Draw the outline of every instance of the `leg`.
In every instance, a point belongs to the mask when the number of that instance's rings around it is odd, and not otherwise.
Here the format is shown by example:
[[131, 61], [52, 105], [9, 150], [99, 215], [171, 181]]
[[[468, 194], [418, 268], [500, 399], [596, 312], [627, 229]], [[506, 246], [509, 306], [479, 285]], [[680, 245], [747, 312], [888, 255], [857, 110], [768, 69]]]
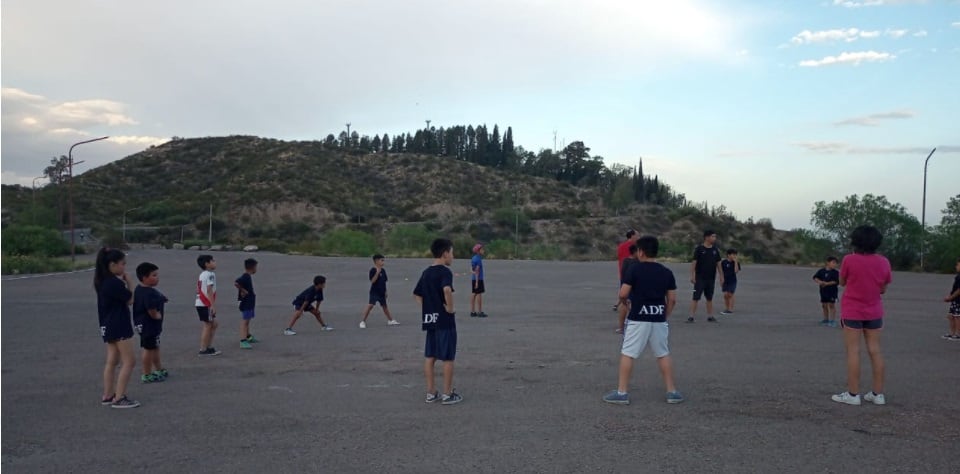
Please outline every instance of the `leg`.
[[833, 321], [837, 320], [836, 319], [836, 304], [834, 303], [829, 303], [828, 306], [829, 311], [829, 315], [828, 320]]
[[848, 392], [852, 394], [858, 393], [859, 387], [860, 366], [859, 349], [860, 334], [864, 331], [860, 329], [844, 328], [843, 334], [846, 352], [847, 364], [847, 374]]
[[443, 372], [444, 394], [451, 394], [453, 390], [454, 360], [443, 361]]
[[628, 393], [628, 386], [633, 366], [634, 359], [628, 356], [621, 354], [618, 376], [618, 391], [622, 393]]
[[106, 359], [103, 374], [103, 387], [104, 385], [103, 396], [104, 399], [114, 396], [115, 392], [116, 369], [120, 359], [120, 354], [115, 341], [106, 344]]
[[885, 369], [884, 362], [880, 347], [881, 330], [863, 330], [869, 356], [871, 361], [872, 371], [872, 385], [874, 394], [883, 394]]
[[732, 307], [731, 309], [732, 294], [728, 292], [723, 292], [725, 310], [727, 311], [731, 311]]
[[314, 315], [318, 322], [323, 327], [327, 326], [326, 325], [322, 318], [321, 313], [318, 309], [312, 309], [311, 312]]
[[483, 294], [482, 293], [480, 294], [476, 294], [477, 307], [477, 311], [478, 313], [482, 313], [483, 298]]
[[695, 299], [691, 301], [690, 310], [689, 314], [692, 318], [696, 313], [697, 311], [698, 302], [699, 300]]
[[161, 362], [160, 355], [160, 351], [159, 346], [158, 348], [152, 351], [151, 350], [153, 357], [153, 366], [154, 370], [162, 370], [163, 368]]
[[207, 349], [209, 347], [210, 335], [210, 324], [208, 321], [204, 321], [201, 333], [201, 345], [200, 349], [203, 350]]
[[115, 391], [115, 399], [119, 399], [126, 395], [126, 389], [130, 378], [134, 368], [136, 359], [133, 346], [130, 339], [115, 342], [120, 355], [121, 365]]
[[955, 316], [951, 315], [952, 316], [948, 316], [950, 320], [951, 326], [951, 333], [955, 336], [960, 337], [960, 317]]
[[475, 307], [478, 294], [474, 293], [471, 293], [470, 304], [470, 310], [471, 314], [476, 312]]
[[830, 310], [831, 303], [821, 303], [822, 310], [823, 316], [823, 320], [829, 320]]
[[729, 300], [729, 304], [728, 311], [733, 311], [735, 304], [735, 293], [730, 292], [732, 293], [728, 294], [730, 295]]
[[142, 353], [142, 367], [143, 375], [149, 375], [151, 372], [151, 368], [153, 361], [152, 351], [143, 348]]
[[288, 328], [293, 328], [293, 327], [297, 321], [301, 316], [303, 312], [302, 310], [296, 310], [293, 315], [291, 320], [287, 327]]
[[434, 366], [436, 359], [434, 358], [426, 358], [424, 365], [424, 371], [426, 383], [427, 391], [428, 394], [432, 394], [436, 392], [435, 382], [434, 377]]
[[368, 304], [365, 308], [362, 314], [362, 322], [365, 322], [371, 311], [374, 306], [374, 304]]
[[393, 318], [388, 307], [385, 303], [380, 305], [384, 313], [388, 320], [389, 321], [393, 321]]
[[676, 391], [673, 374], [672, 360], [670, 356], [668, 355], [658, 359], [658, 365], [668, 393]]
[[250, 335], [249, 328], [249, 320], [247, 319], [242, 319], [240, 327], [241, 339], [242, 340], [248, 339]]
[[212, 316], [211, 317], [210, 326], [210, 330], [208, 343], [208, 347], [212, 347], [212, 342], [215, 336], [215, 333], [219, 325], [218, 321]]

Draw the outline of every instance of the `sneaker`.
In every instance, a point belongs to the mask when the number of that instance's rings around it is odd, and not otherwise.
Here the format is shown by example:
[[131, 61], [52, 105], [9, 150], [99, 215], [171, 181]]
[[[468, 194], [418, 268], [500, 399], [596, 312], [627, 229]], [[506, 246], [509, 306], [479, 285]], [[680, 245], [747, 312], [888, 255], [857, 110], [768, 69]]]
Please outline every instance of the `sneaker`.
[[724, 315], [729, 315], [733, 314], [733, 312], [728, 310], [723, 310], [719, 312], [719, 314]]
[[709, 322], [717, 322], [717, 319], [715, 317], [711, 316], [707, 318], [708, 323]]
[[828, 323], [827, 325], [832, 328], [836, 328], [839, 327], [839, 323], [836, 321], [828, 321]]
[[249, 343], [258, 343], [261, 342], [257, 339], [251, 334], [244, 340]]
[[362, 329], [366, 329], [366, 323], [363, 321], [362, 320], [359, 324], [359, 328]]
[[283, 332], [283, 335], [288, 336], [292, 336], [297, 334], [295, 331], [290, 328], [286, 328]]
[[212, 347], [208, 347], [207, 349], [197, 352], [199, 356], [212, 356], [219, 355], [222, 353], [221, 352]]
[[390, 326], [395, 326], [400, 324], [398, 320], [394, 319], [389, 321], [388, 321], [387, 325]]
[[474, 312], [470, 312], [470, 317], [477, 317], [478, 315], [478, 313]]
[[165, 379], [169, 376], [169, 372], [165, 369], [159, 369], [153, 372], [153, 373]]
[[454, 391], [451, 391], [450, 395], [446, 394], [442, 395], [441, 400], [441, 405], [450, 405], [460, 403], [463, 399], [463, 397]]
[[137, 401], [131, 400], [125, 396], [123, 396], [118, 400], [114, 401], [111, 405], [112, 408], [122, 409], [125, 408], [135, 408], [140, 406], [140, 403]]
[[675, 404], [683, 402], [684, 398], [680, 392], [675, 390], [671, 392], [667, 392], [666, 397], [666, 402], [670, 404]]
[[489, 316], [484, 312], [482, 312], [482, 311], [477, 313], [477, 317], [481, 318], [485, 318]]
[[613, 390], [605, 395], [603, 398], [603, 402], [614, 404], [627, 405], [631, 402], [629, 400], [629, 396], [627, 393], [621, 394], [616, 390]]
[[943, 335], [942, 334], [941, 338], [947, 340], [952, 340], [954, 336], [952, 334], [948, 333]]
[[141, 375], [140, 381], [144, 384], [159, 382], [163, 381], [163, 378], [158, 376], [154, 373], [147, 374]]
[[825, 319], [823, 321], [822, 319], [819, 323], [820, 326], [828, 326], [830, 325], [830, 321]]
[[863, 400], [865, 401], [874, 403], [876, 405], [885, 405], [885, 398], [883, 394], [877, 394], [872, 391], [863, 395]]
[[428, 393], [426, 396], [425, 401], [427, 403], [433, 403], [441, 399], [440, 398], [439, 392], [434, 391], [436, 392], [432, 393]]
[[102, 398], [101, 401], [101, 405], [104, 406], [108, 406], [112, 405], [114, 399], [114, 395], [110, 395], [110, 396]]
[[861, 399], [860, 395], [852, 395], [848, 392], [844, 392], [836, 395], [832, 395], [832, 400], [839, 403], [843, 403], [857, 406], [861, 405]]
[[950, 339], [953, 341], [960, 341], [960, 335], [955, 335]]
[[322, 326], [321, 331], [331, 331], [335, 329], [330, 326]]
[[240, 348], [243, 349], [251, 349], [254, 347], [246, 340], [242, 340], [240, 343]]
[[691, 316], [686, 319], [686, 323], [694, 323], [695, 321], [694, 317]]

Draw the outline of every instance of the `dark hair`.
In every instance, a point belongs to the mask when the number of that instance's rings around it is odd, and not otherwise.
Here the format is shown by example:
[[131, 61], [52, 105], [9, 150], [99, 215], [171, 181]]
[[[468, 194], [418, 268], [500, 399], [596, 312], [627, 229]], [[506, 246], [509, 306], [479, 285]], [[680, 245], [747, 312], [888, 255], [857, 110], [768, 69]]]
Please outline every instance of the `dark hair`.
[[378, 259], [379, 260], [386, 258], [382, 255], [378, 253], [372, 256], [372, 259], [375, 263]]
[[655, 258], [657, 256], [659, 248], [659, 242], [657, 238], [652, 236], [644, 236], [639, 238], [636, 244], [637, 244], [638, 249], [642, 251], [645, 257], [651, 258]]
[[109, 249], [105, 247], [99, 250], [96, 259], [93, 286], [98, 293], [102, 282], [108, 278], [114, 276], [109, 269], [110, 264], [125, 260], [125, 254], [121, 251], [117, 249]]
[[703, 235], [704, 238], [711, 236], [716, 234], [716, 232], [710, 229], [706, 229], [708, 230], [704, 230]]
[[252, 258], [251, 258], [244, 260], [244, 268], [247, 270], [251, 269], [257, 266], [258, 265], [258, 261]]
[[735, 248], [731, 248], [726, 251], [726, 253], [727, 255], [738, 254], [738, 252]]
[[837, 257], [831, 255], [826, 257], [826, 261], [827, 263], [831, 262], [835, 262], [838, 261]]
[[867, 225], [861, 225], [854, 229], [851, 235], [851, 244], [855, 253], [868, 254], [876, 253], [882, 242], [882, 233], [875, 227]]
[[206, 270], [206, 266], [210, 261], [214, 260], [213, 256], [208, 254], [204, 254], [197, 257], [197, 263], [200, 268], [204, 270]]
[[434, 258], [439, 258], [443, 256], [443, 254], [449, 250], [452, 250], [453, 246], [452, 242], [448, 239], [442, 238], [436, 238], [432, 243], [430, 248], [431, 252]]
[[628, 250], [631, 256], [632, 255], [636, 253], [638, 249], [638, 246], [635, 244], [631, 244], [628, 249]]
[[635, 230], [631, 229], [626, 232], [626, 238], [629, 239], [638, 233]]
[[326, 276], [318, 275], [314, 277], [313, 282], [314, 285], [325, 284], [326, 280]]
[[139, 281], [143, 281], [143, 279], [149, 276], [153, 272], [159, 270], [158, 266], [149, 262], [143, 262], [137, 266], [136, 271], [136, 275]]

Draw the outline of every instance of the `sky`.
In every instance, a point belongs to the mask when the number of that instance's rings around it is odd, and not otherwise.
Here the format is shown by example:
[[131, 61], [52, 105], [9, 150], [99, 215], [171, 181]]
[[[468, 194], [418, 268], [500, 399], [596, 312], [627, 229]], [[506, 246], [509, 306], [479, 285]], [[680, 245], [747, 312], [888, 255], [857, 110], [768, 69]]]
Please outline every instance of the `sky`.
[[927, 183], [927, 223], [937, 224], [948, 199], [960, 193], [960, 0], [406, 0], [328, 0], [119, 2], [108, 0], [5, 0], [0, 11], [0, 84], [2, 88], [0, 154], [3, 183], [32, 186], [52, 157], [64, 155], [72, 143], [105, 135], [112, 138], [74, 148], [77, 174], [176, 137], [244, 135], [308, 141], [344, 131], [346, 122], [362, 135], [406, 133], [424, 127], [487, 123], [513, 127], [515, 143], [533, 151], [581, 140], [610, 167], [617, 163], [633, 166], [642, 158], [645, 173], [654, 174], [693, 201], [723, 206], [740, 219], [770, 218], [777, 228], [809, 227], [814, 203], [870, 193], [884, 196], [921, 218], [924, 160], [933, 148]]

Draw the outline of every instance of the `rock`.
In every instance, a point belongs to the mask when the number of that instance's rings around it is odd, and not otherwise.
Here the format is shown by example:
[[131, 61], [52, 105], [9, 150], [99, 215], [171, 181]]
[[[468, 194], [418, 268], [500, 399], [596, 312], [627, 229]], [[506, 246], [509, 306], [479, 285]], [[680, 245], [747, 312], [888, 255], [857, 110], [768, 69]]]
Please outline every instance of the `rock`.
[[259, 250], [258, 246], [254, 245], [248, 245], [243, 247], [243, 251], [246, 252], [256, 252]]
[[214, 245], [210, 247], [209, 250], [214, 251], [220, 251], [224, 250], [224, 246], [222, 245]]
[[172, 248], [178, 250], [182, 250], [185, 248], [184, 244], [180, 243], [173, 243]]
[[196, 245], [192, 246], [187, 249], [193, 251], [200, 250], [200, 246]]

